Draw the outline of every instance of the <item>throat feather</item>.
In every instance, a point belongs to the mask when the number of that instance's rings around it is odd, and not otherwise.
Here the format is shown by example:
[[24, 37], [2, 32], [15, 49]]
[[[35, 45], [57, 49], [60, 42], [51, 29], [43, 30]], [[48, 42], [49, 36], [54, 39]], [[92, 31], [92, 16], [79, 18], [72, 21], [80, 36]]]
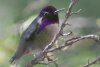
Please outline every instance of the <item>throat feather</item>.
[[43, 21], [39, 27], [38, 33], [39, 32], [40, 32], [44, 30], [46, 26], [53, 24], [53, 22], [47, 21]]
[[55, 24], [56, 20], [52, 19], [48, 19], [44, 18], [41, 20], [41, 24], [40, 24], [38, 32], [40, 32], [44, 30], [46, 26], [53, 24]]

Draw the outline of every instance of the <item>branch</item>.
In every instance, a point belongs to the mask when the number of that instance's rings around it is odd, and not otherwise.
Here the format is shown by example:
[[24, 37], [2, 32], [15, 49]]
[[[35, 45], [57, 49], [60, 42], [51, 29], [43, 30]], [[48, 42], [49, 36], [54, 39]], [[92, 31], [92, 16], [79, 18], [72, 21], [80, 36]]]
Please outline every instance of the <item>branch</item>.
[[100, 40], [99, 36], [95, 35], [87, 35], [85, 36], [80, 36], [72, 38], [66, 41], [65, 42], [64, 44], [56, 48], [53, 48], [48, 51], [48, 52], [52, 52], [56, 50], [60, 50], [65, 47], [72, 45], [77, 42], [81, 40], [88, 39], [90, 39], [96, 41], [98, 44]]
[[84, 65], [84, 67], [88, 67], [92, 65], [97, 63], [99, 61], [100, 63], [100, 56], [93, 61], [88, 63], [89, 64]]

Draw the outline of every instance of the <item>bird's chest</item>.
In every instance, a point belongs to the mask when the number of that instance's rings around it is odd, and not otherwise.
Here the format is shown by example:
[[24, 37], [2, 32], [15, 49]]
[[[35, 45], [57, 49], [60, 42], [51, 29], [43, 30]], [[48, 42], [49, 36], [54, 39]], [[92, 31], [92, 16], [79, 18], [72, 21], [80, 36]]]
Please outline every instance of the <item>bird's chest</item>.
[[37, 46], [41, 49], [44, 49], [42, 48], [49, 44], [54, 37], [57, 32], [58, 31], [56, 27], [53, 26], [55, 25], [50, 25], [48, 26], [41, 32], [37, 35], [35, 41], [34, 41]]

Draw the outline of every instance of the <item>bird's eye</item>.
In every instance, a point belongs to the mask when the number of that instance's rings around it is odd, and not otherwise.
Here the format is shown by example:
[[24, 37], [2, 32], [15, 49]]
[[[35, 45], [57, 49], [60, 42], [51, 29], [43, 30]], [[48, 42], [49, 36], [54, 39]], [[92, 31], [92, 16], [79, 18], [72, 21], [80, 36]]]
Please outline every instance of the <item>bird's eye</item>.
[[50, 13], [48, 12], [44, 12], [44, 15], [48, 15]]

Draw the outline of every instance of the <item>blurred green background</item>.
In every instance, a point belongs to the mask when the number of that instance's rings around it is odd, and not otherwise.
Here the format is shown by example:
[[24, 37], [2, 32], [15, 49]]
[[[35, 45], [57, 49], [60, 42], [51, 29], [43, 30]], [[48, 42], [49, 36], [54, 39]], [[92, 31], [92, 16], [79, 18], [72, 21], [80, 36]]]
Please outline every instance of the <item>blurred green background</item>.
[[[0, 67], [13, 67], [15, 66], [10, 65], [9, 60], [13, 55], [14, 54], [16, 49], [18, 45], [18, 41], [20, 37], [19, 32], [19, 28], [23, 22], [24, 23], [25, 21], [29, 22], [30, 21], [26, 21], [31, 18], [32, 21], [34, 19], [31, 17], [36, 17], [43, 6], [48, 5], [48, 4], [51, 5], [55, 6], [57, 9], [62, 8], [67, 8], [70, 0], [0, 0]], [[75, 6], [73, 10], [73, 11], [77, 11], [78, 9], [82, 9], [82, 10], [79, 14], [71, 16], [71, 18], [67, 21], [72, 25], [65, 28], [65, 31], [70, 31], [70, 29], [73, 33], [74, 34], [68, 37], [65, 37], [65, 39], [68, 38], [80, 35], [95, 34], [100, 35], [100, 0], [79, 0], [79, 1]], [[58, 63], [60, 67], [83, 67], [88, 61], [89, 58], [91, 62], [93, 60], [96, 58], [100, 55], [100, 46], [95, 43], [94, 41], [90, 40], [83, 40], [70, 47], [67, 51], [59, 52], [55, 52], [55, 58], [58, 58], [57, 64]], [[31, 56], [25, 56], [27, 57], [23, 57], [19, 62], [18, 60], [18, 66], [20, 67], [24, 67], [25, 61], [29, 61], [30, 57]], [[63, 11], [59, 13], [60, 21], [61, 22], [64, 18], [66, 10]], [[100, 63], [90, 66], [93, 67], [100, 67]], [[46, 66], [40, 65], [36, 65], [36, 67], [44, 67]], [[54, 67], [54, 65], [51, 65], [51, 67]], [[60, 43], [64, 40], [62, 39]]]

